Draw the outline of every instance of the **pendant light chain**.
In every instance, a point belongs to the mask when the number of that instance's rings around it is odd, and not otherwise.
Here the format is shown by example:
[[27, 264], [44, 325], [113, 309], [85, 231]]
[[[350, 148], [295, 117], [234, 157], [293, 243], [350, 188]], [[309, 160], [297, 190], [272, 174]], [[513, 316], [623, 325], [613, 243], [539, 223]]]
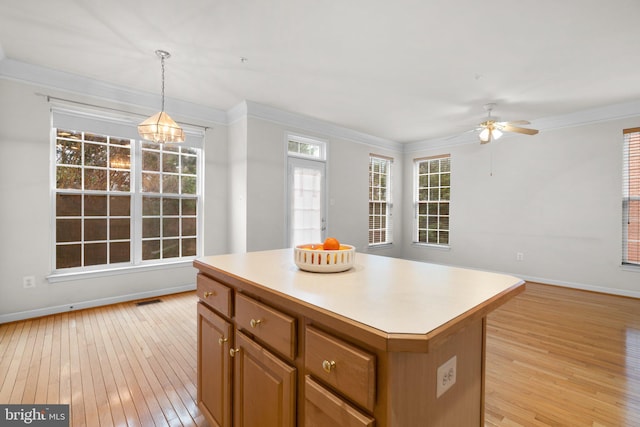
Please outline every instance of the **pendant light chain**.
[[161, 88], [162, 102], [161, 107], [161, 111], [165, 111], [165, 57], [168, 55], [164, 52], [158, 53], [161, 58], [161, 81], [162, 85]]

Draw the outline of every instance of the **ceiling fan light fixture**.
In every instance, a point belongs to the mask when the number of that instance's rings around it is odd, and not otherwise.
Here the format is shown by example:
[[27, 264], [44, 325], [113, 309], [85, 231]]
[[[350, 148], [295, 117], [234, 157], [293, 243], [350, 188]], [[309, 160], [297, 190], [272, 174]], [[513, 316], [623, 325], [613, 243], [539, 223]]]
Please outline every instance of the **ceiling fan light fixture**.
[[154, 51], [161, 61], [162, 83], [162, 107], [160, 112], [148, 118], [138, 125], [138, 131], [140, 136], [145, 140], [152, 141], [158, 143], [177, 143], [184, 142], [185, 138], [183, 129], [164, 111], [165, 99], [164, 77], [165, 73], [164, 61], [170, 57], [170, 53], [162, 50]]
[[491, 133], [490, 129], [485, 127], [480, 133], [479, 136], [481, 142], [486, 143], [484, 142], [489, 142], [491, 137]]
[[496, 128], [491, 131], [492, 136], [493, 137], [491, 138], [496, 140], [500, 138], [503, 134], [500, 130]]

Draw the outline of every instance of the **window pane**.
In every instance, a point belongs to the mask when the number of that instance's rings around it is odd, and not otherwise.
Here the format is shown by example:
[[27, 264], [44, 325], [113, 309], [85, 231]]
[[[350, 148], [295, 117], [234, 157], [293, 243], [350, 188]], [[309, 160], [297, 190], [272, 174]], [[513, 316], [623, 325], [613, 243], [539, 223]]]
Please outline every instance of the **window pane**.
[[107, 145], [86, 143], [84, 145], [84, 162], [85, 166], [90, 166], [107, 167]]
[[163, 220], [163, 237], [175, 237], [180, 235], [179, 218], [168, 218], [164, 217]]
[[88, 266], [93, 265], [99, 265], [107, 263], [107, 243], [93, 243], [91, 244], [85, 244], [84, 249], [84, 265]]
[[142, 173], [142, 191], [147, 192], [160, 193], [160, 174]]
[[142, 259], [145, 260], [160, 259], [160, 240], [151, 240], [149, 241], [143, 241], [142, 246]]
[[195, 237], [190, 239], [183, 239], [182, 242], [182, 256], [195, 256], [196, 254], [196, 241]]
[[182, 221], [182, 235], [185, 236], [195, 236], [197, 232], [197, 222], [195, 218], [183, 218]]
[[196, 169], [197, 161], [197, 157], [193, 156], [182, 156], [182, 172], [186, 174], [190, 174], [195, 175], [197, 171]]
[[142, 169], [145, 171], [153, 171], [160, 172], [160, 153], [151, 151], [144, 150], [142, 153]]
[[84, 183], [85, 189], [90, 190], [107, 190], [107, 171], [104, 169], [92, 169], [86, 168], [84, 176]]
[[121, 240], [130, 238], [130, 221], [127, 217], [126, 219], [111, 219], [109, 222], [109, 238], [112, 240]]
[[91, 195], [85, 195], [84, 198], [85, 204], [84, 211], [84, 215], [89, 216], [107, 216], [107, 196]]
[[160, 215], [160, 198], [156, 197], [143, 197], [143, 216], [149, 216]]
[[163, 240], [163, 244], [162, 257], [165, 258], [172, 258], [180, 256], [180, 239], [166, 239], [168, 240]]
[[56, 169], [56, 188], [65, 189], [81, 189], [82, 185], [82, 169], [69, 167], [58, 166]]
[[74, 245], [57, 245], [56, 250], [56, 268], [70, 268], [77, 267], [81, 266], [81, 244], [76, 244]]
[[163, 171], [164, 172], [176, 173], [179, 172], [179, 155], [165, 152], [162, 157]]
[[169, 193], [178, 194], [179, 190], [179, 180], [177, 175], [163, 175], [163, 181], [162, 192]]
[[143, 218], [143, 227], [142, 234], [143, 238], [160, 237], [160, 218]]
[[182, 199], [182, 214], [185, 215], [196, 215], [196, 200], [194, 199]]
[[180, 204], [180, 199], [174, 198], [162, 198], [162, 215], [179, 215], [180, 211], [179, 212]]
[[80, 242], [82, 237], [81, 219], [58, 219], [56, 222], [56, 234], [58, 242]]
[[109, 262], [111, 263], [130, 262], [130, 242], [128, 241], [126, 242], [112, 242], [109, 246], [110, 252], [109, 256], [110, 256]]
[[78, 195], [60, 194], [56, 194], [56, 216], [81, 216], [81, 207], [82, 196]]
[[86, 219], [84, 223], [84, 241], [99, 241], [107, 239], [107, 219]]
[[58, 138], [56, 148], [56, 164], [75, 165], [82, 165], [82, 158], [81, 153], [82, 143], [79, 141], [67, 141], [59, 139]]
[[129, 170], [131, 165], [130, 164], [130, 149], [126, 147], [111, 146], [110, 149], [110, 154], [109, 165], [111, 168], [124, 169]]
[[130, 216], [130, 196], [111, 196], [109, 200], [110, 206], [110, 216]]
[[184, 176], [182, 178], [182, 182], [181, 193], [184, 194], [196, 194], [196, 177]]
[[113, 170], [109, 172], [110, 182], [110, 190], [115, 191], [130, 191], [130, 171], [121, 171]]

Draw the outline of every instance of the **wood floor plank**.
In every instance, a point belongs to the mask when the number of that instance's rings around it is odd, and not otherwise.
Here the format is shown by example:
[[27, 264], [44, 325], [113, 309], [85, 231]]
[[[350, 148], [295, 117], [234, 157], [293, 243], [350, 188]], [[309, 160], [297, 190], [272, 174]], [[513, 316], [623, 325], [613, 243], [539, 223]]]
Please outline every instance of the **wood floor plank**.
[[[138, 306], [127, 303], [0, 325], [0, 402], [19, 403], [71, 403], [72, 426], [192, 426], [209, 427], [196, 404], [197, 339], [196, 296], [194, 292], [160, 297], [161, 303]], [[491, 314], [487, 320], [487, 343], [485, 413], [485, 426], [497, 427], [562, 426], [640, 426], [640, 300], [529, 283], [525, 291]]]

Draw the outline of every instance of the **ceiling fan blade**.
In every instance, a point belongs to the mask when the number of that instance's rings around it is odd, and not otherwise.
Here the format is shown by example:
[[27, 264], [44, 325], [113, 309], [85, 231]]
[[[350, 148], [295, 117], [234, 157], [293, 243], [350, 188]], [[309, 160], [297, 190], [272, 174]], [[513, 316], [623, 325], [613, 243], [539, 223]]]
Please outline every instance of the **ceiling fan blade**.
[[512, 132], [530, 135], [534, 135], [538, 133], [539, 131], [535, 129], [531, 129], [513, 126], [509, 124], [508, 124], [501, 128], [503, 130], [508, 132]]
[[514, 121], [502, 122], [507, 125], [526, 125], [530, 124], [530, 122], [526, 120], [515, 120], [517, 121]]

